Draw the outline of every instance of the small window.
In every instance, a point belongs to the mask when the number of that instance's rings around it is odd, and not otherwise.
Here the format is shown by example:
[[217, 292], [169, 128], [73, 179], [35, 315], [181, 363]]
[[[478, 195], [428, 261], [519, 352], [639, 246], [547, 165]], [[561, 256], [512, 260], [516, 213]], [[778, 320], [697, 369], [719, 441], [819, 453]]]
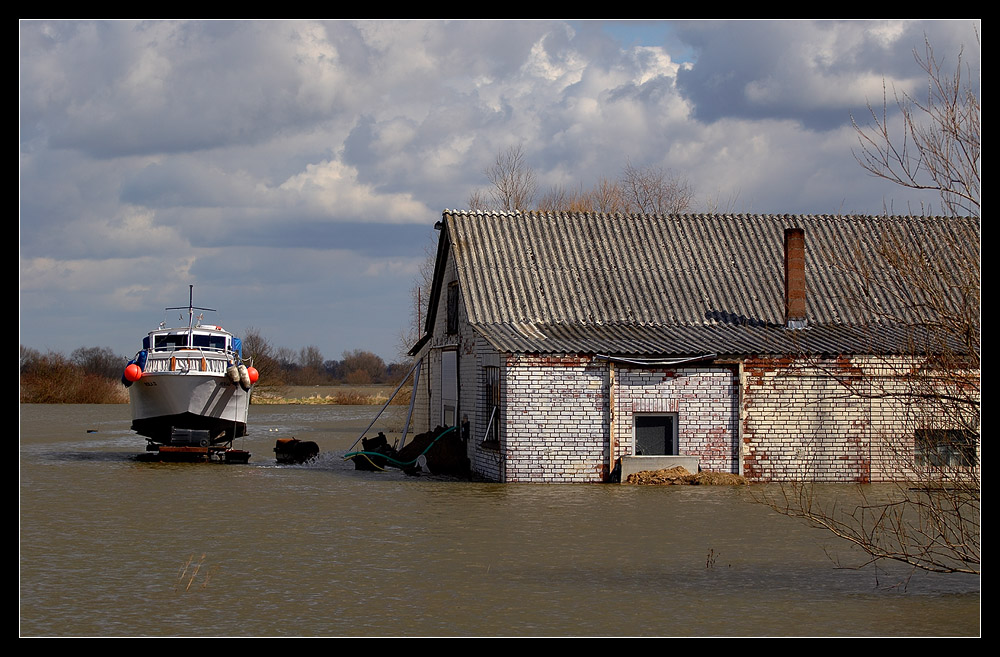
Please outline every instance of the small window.
[[658, 414], [656, 415], [634, 415], [635, 456], [669, 455], [678, 455], [677, 414]]
[[918, 429], [915, 433], [915, 463], [919, 466], [942, 467], [970, 467], [976, 465], [976, 434], [966, 430]]
[[500, 366], [484, 366], [484, 402], [483, 406], [487, 419], [487, 424], [483, 440], [484, 446], [498, 448], [500, 432]]
[[449, 284], [447, 295], [447, 334], [458, 334], [458, 285], [456, 281]]

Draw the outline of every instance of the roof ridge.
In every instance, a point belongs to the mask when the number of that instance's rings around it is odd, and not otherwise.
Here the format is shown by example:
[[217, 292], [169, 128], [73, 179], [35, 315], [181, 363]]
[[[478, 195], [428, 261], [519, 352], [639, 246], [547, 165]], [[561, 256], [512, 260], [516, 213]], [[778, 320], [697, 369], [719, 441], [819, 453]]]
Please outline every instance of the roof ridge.
[[875, 214], [805, 213], [667, 213], [611, 212], [564, 210], [517, 210], [449, 209], [442, 210], [442, 216], [551, 217], [636, 218], [714, 220], [752, 219], [771, 220], [829, 220], [833, 221], [856, 220], [876, 220], [899, 221], [903, 220], [960, 221], [972, 220], [978, 222], [980, 218], [966, 215], [956, 216], [903, 214], [899, 215]]

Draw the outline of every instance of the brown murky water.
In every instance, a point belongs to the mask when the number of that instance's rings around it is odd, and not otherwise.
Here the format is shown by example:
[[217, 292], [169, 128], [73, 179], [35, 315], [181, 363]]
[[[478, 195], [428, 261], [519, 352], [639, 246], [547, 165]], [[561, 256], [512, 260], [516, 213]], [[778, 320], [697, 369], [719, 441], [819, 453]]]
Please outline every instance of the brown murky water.
[[[826, 552], [851, 559], [850, 549], [823, 533], [752, 502], [744, 490], [721, 487], [633, 487], [614, 485], [495, 485], [356, 471], [340, 457], [375, 414], [371, 407], [251, 407], [251, 434], [241, 446], [254, 453], [249, 465], [139, 463], [144, 441], [130, 432], [127, 406], [25, 406], [20, 406], [20, 633], [24, 635], [337, 636], [448, 635], [684, 635], [977, 635], [980, 630], [979, 578], [916, 574], [901, 586], [909, 571], [836, 570]], [[320, 443], [320, 460], [307, 466], [277, 466], [271, 450], [276, 437], [294, 436]]]

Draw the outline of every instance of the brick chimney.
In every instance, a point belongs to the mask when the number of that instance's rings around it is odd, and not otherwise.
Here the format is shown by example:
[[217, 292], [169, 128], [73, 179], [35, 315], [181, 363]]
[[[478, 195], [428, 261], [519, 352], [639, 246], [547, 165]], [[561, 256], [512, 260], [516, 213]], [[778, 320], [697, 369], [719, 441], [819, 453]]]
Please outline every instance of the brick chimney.
[[804, 241], [804, 230], [800, 228], [787, 228], [784, 234], [784, 258], [785, 278], [784, 295], [785, 309], [785, 322], [787, 328], [806, 328], [805, 248]]

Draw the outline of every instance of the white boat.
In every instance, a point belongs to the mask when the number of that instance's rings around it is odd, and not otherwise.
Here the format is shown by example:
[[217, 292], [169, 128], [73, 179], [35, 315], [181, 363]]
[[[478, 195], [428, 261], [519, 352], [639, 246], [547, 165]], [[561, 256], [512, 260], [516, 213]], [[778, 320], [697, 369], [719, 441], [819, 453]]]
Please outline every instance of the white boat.
[[[133, 430], [146, 437], [151, 448], [156, 444], [187, 445], [204, 447], [229, 444], [237, 437], [245, 435], [251, 388], [257, 377], [257, 371], [243, 363], [241, 340], [219, 326], [201, 324], [202, 314], [195, 320], [194, 310], [213, 310], [193, 307], [193, 285], [187, 309], [190, 320], [185, 328], [165, 328], [163, 323], [143, 339], [143, 347], [126, 367], [121, 381], [129, 388]], [[178, 311], [184, 307], [166, 308]]]

